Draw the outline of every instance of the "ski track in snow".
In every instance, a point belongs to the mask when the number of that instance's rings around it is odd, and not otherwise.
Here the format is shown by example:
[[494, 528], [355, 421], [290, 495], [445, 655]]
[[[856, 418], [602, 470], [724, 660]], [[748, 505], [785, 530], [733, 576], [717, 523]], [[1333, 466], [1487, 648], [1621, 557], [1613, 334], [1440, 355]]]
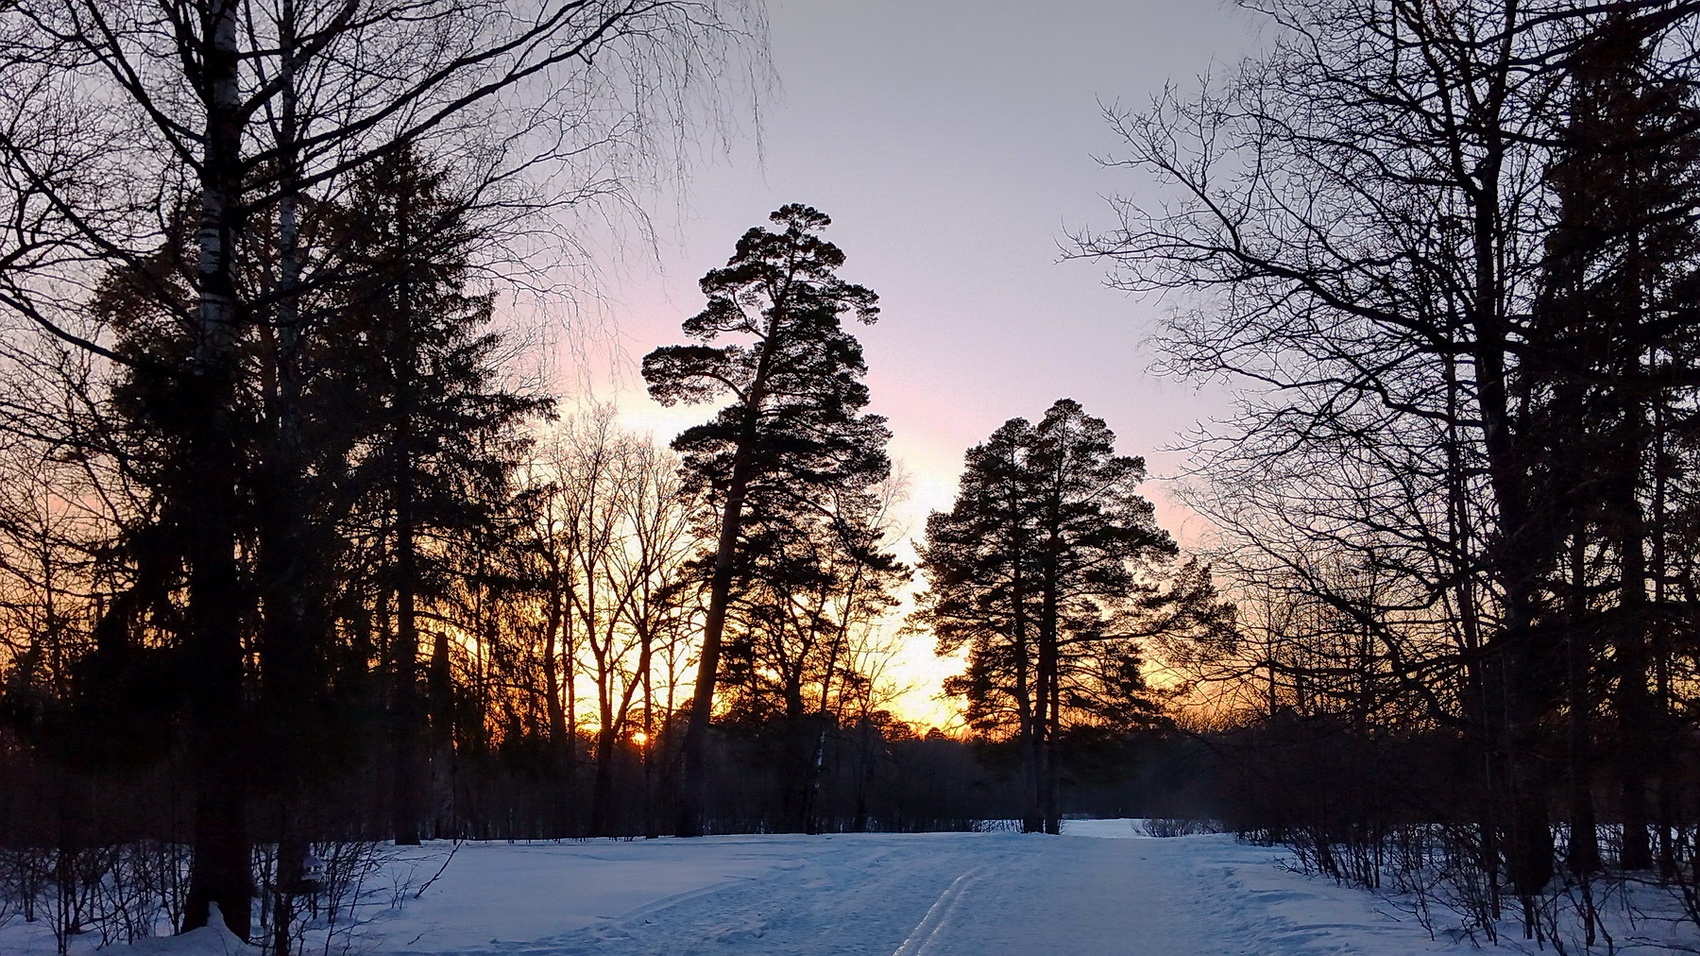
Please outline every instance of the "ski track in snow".
[[[904, 841], [834, 837], [815, 839], [820, 851], [780, 862], [762, 876], [728, 881], [645, 905], [632, 912], [557, 937], [456, 951], [430, 950], [435, 956], [572, 956], [595, 953], [611, 956], [682, 956], [699, 953], [796, 954], [835, 956], [842, 954], [892, 954], [914, 928], [926, 921], [930, 906], [948, 894], [965, 869], [989, 867], [985, 848], [952, 847], [945, 841], [912, 838]], [[383, 953], [408, 953], [406, 947], [385, 948]], [[993, 850], [998, 857], [1010, 855], [1010, 849]]]
[[949, 937], [942, 935], [949, 927], [956, 910], [960, 905], [963, 894], [986, 874], [991, 864], [982, 864], [962, 874], [943, 892], [914, 931], [895, 952], [893, 956], [922, 956], [933, 951], [936, 943]]

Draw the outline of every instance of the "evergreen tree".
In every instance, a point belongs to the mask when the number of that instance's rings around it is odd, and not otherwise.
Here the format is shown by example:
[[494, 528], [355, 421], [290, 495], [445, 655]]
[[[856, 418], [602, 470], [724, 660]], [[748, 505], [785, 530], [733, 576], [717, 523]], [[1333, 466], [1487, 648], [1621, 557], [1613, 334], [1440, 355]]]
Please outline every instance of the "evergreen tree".
[[[173, 607], [194, 575], [193, 539], [203, 532], [192, 428], [180, 404], [181, 366], [196, 348], [190, 244], [170, 243], [137, 267], [109, 272], [91, 306], [114, 329], [125, 364], [111, 386], [106, 447], [140, 497], [116, 540], [100, 552], [105, 576], [125, 583], [108, 604], [95, 633], [122, 670], [152, 675], [154, 711], [166, 714], [188, 737], [206, 782], [201, 821], [221, 842], [199, 866], [202, 904], [215, 897], [222, 880], [247, 882], [249, 826], [263, 799], [268, 836], [278, 842], [277, 886], [295, 886], [309, 836], [307, 814], [326, 811], [326, 785], [352, 765], [365, 736], [355, 722], [365, 700], [351, 691], [371, 660], [337, 631], [338, 618], [372, 597], [360, 577], [359, 543], [377, 535], [411, 539], [410, 548], [376, 548], [386, 594], [435, 594], [442, 575], [430, 556], [449, 552], [444, 538], [488, 528], [515, 451], [508, 429], [540, 403], [502, 390], [495, 371], [499, 339], [487, 331], [491, 299], [465, 293], [468, 251], [480, 234], [444, 190], [442, 175], [425, 172], [406, 152], [377, 164], [358, 180], [350, 207], [318, 203], [304, 208], [301, 251], [314, 262], [314, 282], [283, 286], [272, 234], [249, 235], [236, 277], [245, 299], [266, 305], [230, 342], [238, 379], [228, 410], [236, 424], [224, 459], [236, 468], [228, 524], [236, 534], [236, 573], [219, 600], [247, 609], [227, 638], [242, 651], [240, 666], [198, 652], [192, 623]], [[286, 953], [294, 900], [275, 893], [274, 948]], [[229, 910], [227, 917], [246, 926], [247, 910]], [[221, 697], [201, 686], [216, 676]], [[102, 661], [89, 673], [113, 671]]]
[[[969, 452], [961, 491], [952, 511], [930, 515], [922, 560], [930, 588], [922, 597], [920, 619], [934, 628], [942, 654], [969, 647], [969, 670], [947, 686], [968, 700], [971, 718], [985, 728], [1004, 726], [1012, 709], [1030, 798], [1025, 828], [1060, 833], [1058, 743], [1064, 724], [1064, 704], [1122, 722], [1152, 709], [1144, 703], [1137, 644], [1118, 630], [1115, 611], [1160, 594], [1138, 577], [1139, 569], [1176, 552], [1173, 541], [1154, 524], [1152, 505], [1136, 492], [1144, 476], [1143, 459], [1115, 455], [1113, 432], [1070, 399], [1056, 402], [1036, 426], [1015, 418]], [[1198, 607], [1210, 602], [1210, 591], [1194, 585], [1160, 600]], [[1163, 629], [1144, 627], [1141, 637], [1157, 637]], [[1135, 699], [1113, 700], [1110, 692], [1131, 694]]]
[[986, 442], [969, 449], [955, 508], [929, 515], [920, 557], [930, 588], [920, 597], [919, 619], [933, 629], [941, 656], [969, 648], [967, 672], [946, 682], [946, 691], [965, 700], [969, 724], [981, 730], [1014, 726], [1026, 797], [1022, 828], [1037, 833], [1043, 826], [1032, 752], [1039, 733], [1035, 725], [1034, 633], [1036, 578], [1032, 560], [1037, 518], [1025, 458], [1032, 436], [1031, 422], [1017, 418], [1004, 423]]
[[[374, 163], [358, 181], [340, 233], [347, 275], [354, 277], [335, 333], [348, 355], [344, 372], [359, 382], [352, 390], [371, 429], [360, 496], [368, 532], [382, 542], [376, 555], [380, 589], [395, 613], [390, 653], [394, 729], [393, 830], [397, 844], [418, 844], [425, 784], [421, 749], [427, 716], [418, 671], [422, 646], [421, 611], [446, 597], [455, 579], [479, 572], [461, 558], [489, 549], [467, 547], [494, 529], [510, 503], [510, 478], [524, 446], [515, 429], [525, 419], [548, 411], [548, 401], [508, 388], [499, 369], [504, 339], [491, 329], [493, 296], [470, 292], [471, 252], [480, 235], [443, 171], [430, 169], [408, 150]], [[430, 642], [430, 716], [439, 752], [450, 744], [451, 681], [448, 636], [440, 626]]]
[[1687, 79], [1662, 75], [1652, 51], [1653, 38], [1669, 24], [1669, 11], [1634, 16], [1620, 11], [1606, 17], [1583, 37], [1568, 65], [1570, 104], [1558, 151], [1545, 177], [1557, 201], [1557, 218], [1547, 237], [1542, 290], [1531, 322], [1530, 345], [1518, 375], [1530, 396], [1526, 446], [1547, 486], [1544, 508], [1554, 549], [1568, 556], [1554, 582], [1553, 620], [1563, 635], [1572, 827], [1567, 864], [1579, 873], [1600, 867], [1592, 788], [1595, 731], [1591, 717], [1610, 691], [1618, 731], [1613, 748], [1623, 830], [1619, 863], [1630, 870], [1653, 866], [1647, 783], [1658, 763], [1652, 745], [1662, 732], [1650, 686], [1668, 611], [1655, 606], [1668, 581], [1659, 534], [1664, 505], [1657, 490], [1673, 471], [1664, 436], [1692, 418], [1694, 299], [1700, 288], [1700, 237], [1692, 211], [1699, 189], [1700, 117]]
[[[685, 332], [702, 344], [659, 347], [644, 358], [643, 371], [651, 396], [665, 405], [704, 402], [726, 393], [733, 399], [711, 421], [684, 431], [674, 442], [688, 473], [718, 506], [716, 538], [697, 681], [683, 747], [684, 778], [679, 835], [703, 833], [706, 772], [704, 760], [727, 615], [740, 563], [755, 532], [770, 532], [784, 515], [818, 510], [826, 489], [865, 490], [890, 472], [885, 448], [889, 433], [882, 417], [862, 412], [868, 400], [861, 346], [841, 323], [847, 313], [868, 325], [878, 317], [875, 293], [837, 277], [844, 253], [817, 235], [831, 220], [811, 207], [791, 203], [770, 215], [780, 232], [756, 227], [743, 234], [726, 266], [709, 272], [700, 282], [708, 307], [682, 324]], [[722, 335], [740, 336], [749, 344], [710, 345]]]
[[[179, 241], [168, 242], [143, 262], [105, 274], [91, 308], [114, 329], [122, 362], [105, 406], [104, 445], [139, 498], [110, 547], [101, 553], [105, 574], [126, 583], [108, 605], [96, 632], [111, 653], [130, 657], [145, 640], [168, 652], [169, 667], [153, 671], [195, 756], [198, 832], [189, 907], [192, 913], [242, 886], [242, 900], [225, 914], [232, 923], [248, 926], [248, 818], [255, 793], [273, 793], [285, 805], [297, 801], [314, 751], [341, 735], [325, 693], [331, 665], [326, 600], [339, 554], [335, 518], [326, 512], [340, 471], [335, 450], [348, 448], [348, 422], [312, 414], [337, 392], [307, 375], [326, 360], [324, 351], [284, 345], [278, 313], [285, 299], [296, 311], [323, 303], [276, 284], [274, 236], [260, 232], [244, 238], [231, 280], [257, 306], [241, 333], [227, 339], [231, 375], [220, 420], [228, 429], [219, 452], [215, 517], [209, 517], [201, 412], [183, 406], [185, 382], [213, 386], [216, 380], [198, 378], [196, 356], [205, 345], [196, 326], [190, 214], [184, 209], [173, 222]], [[201, 609], [228, 615], [215, 633], [204, 628], [207, 620], [174, 607], [186, 595], [194, 605], [199, 591]], [[204, 550], [211, 534], [233, 535], [214, 558]]]

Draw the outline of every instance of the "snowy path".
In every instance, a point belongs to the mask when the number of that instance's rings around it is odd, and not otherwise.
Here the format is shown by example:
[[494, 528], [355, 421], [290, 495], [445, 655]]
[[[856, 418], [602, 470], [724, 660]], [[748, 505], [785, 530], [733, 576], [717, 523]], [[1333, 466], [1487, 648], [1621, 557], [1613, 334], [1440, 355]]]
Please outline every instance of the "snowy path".
[[[470, 913], [480, 905], [450, 884], [375, 927], [384, 933], [379, 953], [443, 956], [680, 956], [723, 953], [756, 956], [1121, 956], [1314, 956], [1349, 953], [1385, 955], [1446, 951], [1418, 927], [1379, 915], [1368, 897], [1278, 870], [1271, 850], [1241, 847], [1220, 836], [1169, 840], [1022, 837], [1011, 833], [718, 838], [706, 841], [595, 845], [606, 858], [655, 857], [648, 869], [688, 879], [678, 867], [695, 868], [702, 885], [557, 934], [527, 931], [487, 911], [477, 921]], [[551, 894], [563, 901], [626, 892], [616, 881], [586, 886], [580, 867], [566, 867], [556, 887], [533, 882], [524, 907], [548, 909]], [[501, 880], [478, 880], [476, 862], [461, 872], [463, 884], [505, 894]], [[433, 909], [449, 929], [419, 931]], [[481, 923], [485, 930], [474, 944], [468, 923]], [[672, 867], [659, 858], [680, 855]]]
[[[1410, 918], [1396, 919], [1386, 902], [1282, 869], [1282, 850], [1241, 845], [1224, 835], [1165, 839], [1103, 839], [1136, 835], [1129, 820], [1072, 822], [1062, 838], [999, 833], [730, 836], [676, 840], [463, 845], [418, 900], [413, 893], [443, 867], [448, 844], [399, 851], [364, 887], [361, 923], [353, 935], [309, 929], [306, 952], [331, 956], [989, 956], [1407, 956], [1472, 951], [1468, 943], [1435, 942]], [[138, 947], [137, 956], [210, 956], [258, 952], [206, 930]], [[54, 952], [46, 925], [14, 923], [0, 927], [0, 954]], [[75, 956], [90, 956], [97, 940], [84, 936], [73, 945]]]
[[[899, 840], [850, 836], [818, 838], [809, 846], [796, 839], [754, 841], [759, 846], [780, 845], [801, 855], [777, 859], [766, 873], [717, 882], [705, 888], [661, 899], [615, 918], [600, 920], [578, 931], [533, 941], [491, 944], [474, 949], [422, 950], [433, 953], [502, 953], [527, 956], [568, 956], [592, 953], [614, 956], [667, 956], [712, 952], [830, 956], [870, 953], [891, 956], [926, 918], [930, 910], [967, 870], [989, 866], [1006, 866], [1022, 854], [1014, 841], [986, 838], [976, 845], [929, 834]], [[717, 849], [727, 848], [731, 838], [711, 843]], [[384, 952], [411, 952], [406, 947], [385, 947]]]

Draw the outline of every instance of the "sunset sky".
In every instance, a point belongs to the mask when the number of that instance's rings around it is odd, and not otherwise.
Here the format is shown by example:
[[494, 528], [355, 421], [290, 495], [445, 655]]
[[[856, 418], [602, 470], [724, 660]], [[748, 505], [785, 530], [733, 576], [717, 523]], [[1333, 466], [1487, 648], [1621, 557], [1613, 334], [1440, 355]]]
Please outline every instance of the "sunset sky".
[[[635, 361], [655, 346], [683, 341], [678, 323], [703, 305], [696, 280], [727, 258], [738, 235], [787, 201], [812, 204], [835, 219], [826, 235], [848, 254], [841, 274], [881, 295], [882, 320], [857, 332], [866, 349], [873, 410], [889, 416], [893, 457], [913, 476], [906, 521], [917, 536], [928, 511], [950, 507], [964, 451], [1013, 416], [1036, 419], [1059, 397], [1073, 397], [1117, 431], [1121, 453], [1146, 455], [1155, 476], [1173, 473], [1182, 459], [1161, 451], [1220, 405], [1220, 398], [1146, 372], [1154, 356], [1144, 345], [1165, 305], [1105, 289], [1101, 265], [1058, 261], [1069, 231], [1115, 224], [1104, 197], [1136, 188], [1127, 173], [1100, 168], [1093, 157], [1112, 155], [1118, 144], [1101, 116], [1103, 104], [1142, 105], [1170, 81], [1187, 90], [1206, 72], [1226, 72], [1257, 41], [1259, 21], [1223, 0], [775, 0], [770, 4], [771, 58], [779, 83], [762, 102], [759, 144], [753, 129], [693, 173], [682, 204], [655, 212], [661, 248], [609, 273], [609, 308], [625, 351], [623, 384], [598, 386], [598, 398], [617, 400], [626, 424], [664, 440], [709, 414], [709, 407], [662, 409], [644, 397]], [[902, 679], [916, 684], [902, 708], [918, 719], [940, 721], [945, 710], [930, 700], [952, 664], [935, 662], [924, 639], [903, 656]], [[1146, 485], [1165, 528], [1191, 539], [1160, 481]]]

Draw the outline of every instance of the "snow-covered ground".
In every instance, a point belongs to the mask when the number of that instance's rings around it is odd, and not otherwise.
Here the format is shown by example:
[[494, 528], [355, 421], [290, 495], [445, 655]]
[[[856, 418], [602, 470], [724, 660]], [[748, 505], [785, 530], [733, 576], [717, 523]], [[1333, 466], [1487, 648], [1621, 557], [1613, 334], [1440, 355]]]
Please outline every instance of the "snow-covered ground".
[[[447, 843], [399, 853], [369, 882], [362, 922], [352, 934], [314, 935], [312, 953], [527, 956], [682, 956], [688, 954], [931, 956], [1108, 956], [1112, 954], [1306, 956], [1353, 953], [1377, 956], [1474, 951], [1470, 943], [1435, 939], [1414, 919], [1372, 896], [1283, 868], [1283, 850], [1240, 845], [1227, 835], [1143, 839], [1133, 820], [1069, 821], [1062, 838], [996, 833], [726, 836], [694, 840], [604, 841], [533, 845], [465, 844], [418, 899], [413, 893], [438, 871], [450, 849]], [[240, 949], [234, 938], [209, 930], [144, 947], [148, 956], [203, 956]], [[0, 954], [52, 953], [53, 945], [43, 926], [0, 926]]]

